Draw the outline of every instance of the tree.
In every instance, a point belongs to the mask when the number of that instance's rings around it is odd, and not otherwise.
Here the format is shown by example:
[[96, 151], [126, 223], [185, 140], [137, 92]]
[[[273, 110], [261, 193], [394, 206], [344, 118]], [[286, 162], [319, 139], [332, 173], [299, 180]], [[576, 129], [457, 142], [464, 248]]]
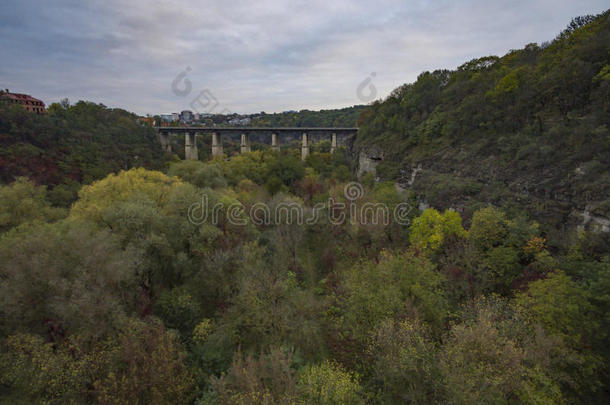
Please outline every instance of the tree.
[[185, 354], [174, 335], [167, 331], [159, 320], [151, 319], [144, 321], [131, 319], [123, 326], [117, 338], [115, 350], [111, 350], [109, 370], [105, 376], [94, 383], [97, 400], [101, 403], [126, 404], [173, 404], [188, 403], [192, 400], [194, 381], [185, 364]]
[[504, 403], [519, 402], [528, 397], [531, 401], [535, 398], [537, 403], [562, 403], [561, 395], [556, 386], [547, 391], [541, 390], [533, 394], [529, 388], [529, 377], [533, 371], [538, 373], [533, 375], [539, 379], [545, 377], [539, 375], [543, 370], [531, 370], [526, 367], [524, 350], [512, 339], [501, 330], [495, 320], [497, 314], [488, 307], [483, 307], [476, 313], [475, 318], [456, 325], [452, 327], [440, 353], [440, 368], [444, 386], [443, 391], [447, 399], [456, 404], [489, 403]]
[[345, 273], [343, 284], [345, 295], [342, 301], [344, 326], [354, 338], [362, 342], [366, 341], [369, 335], [373, 331], [387, 318], [398, 319], [405, 316], [423, 319], [437, 329], [442, 327], [448, 310], [442, 287], [444, 277], [434, 269], [434, 265], [424, 257], [415, 257], [411, 251], [401, 254], [383, 253], [378, 264], [365, 262], [352, 268]]
[[[251, 244], [244, 249], [245, 258], [239, 265], [239, 273], [237, 277], [237, 291], [230, 301], [231, 305], [218, 321], [217, 333], [223, 333], [248, 353], [257, 352], [265, 347], [285, 345], [297, 349], [301, 355], [314, 359], [321, 357], [325, 353], [321, 320], [326, 302], [322, 297], [315, 296], [313, 291], [301, 288], [297, 281], [295, 273], [290, 271], [280, 258], [281, 254], [271, 251], [265, 252], [262, 247]], [[265, 260], [267, 255], [269, 261]]]
[[584, 398], [597, 390], [599, 383], [597, 376], [600, 363], [597, 357], [587, 349], [598, 332], [598, 320], [592, 318], [593, 310], [590, 300], [590, 294], [581, 288], [564, 273], [560, 271], [551, 273], [544, 279], [538, 280], [529, 284], [527, 290], [518, 294], [515, 298], [516, 305], [520, 308], [531, 321], [541, 325], [549, 335], [556, 337], [567, 348], [563, 363], [557, 368], [563, 372], [569, 376], [561, 378], [562, 386], [571, 396]]
[[269, 178], [277, 177], [282, 183], [288, 187], [292, 187], [295, 182], [303, 178], [305, 171], [303, 164], [298, 158], [291, 154], [281, 153], [266, 166], [266, 177]]
[[8, 403], [63, 403], [71, 404], [90, 403], [95, 400], [93, 385], [97, 378], [101, 378], [107, 370], [111, 351], [107, 342], [96, 342], [92, 344], [86, 339], [75, 335], [61, 342], [49, 343], [39, 335], [25, 334], [15, 334], [7, 338], [0, 357], [0, 381], [3, 385], [2, 400]]
[[490, 206], [476, 211], [473, 216], [471, 225], [469, 231], [469, 240], [477, 249], [486, 250], [499, 245], [504, 241], [508, 234], [508, 224], [504, 212], [494, 207]]
[[357, 376], [346, 370], [338, 364], [326, 361], [318, 365], [306, 366], [299, 371], [297, 386], [298, 400], [294, 402], [300, 404], [333, 405], [357, 405], [365, 403], [364, 394], [363, 390], [358, 381]]
[[47, 199], [47, 192], [45, 186], [37, 186], [31, 181], [24, 177], [20, 177], [8, 186], [0, 186], [0, 231], [10, 229], [26, 222], [34, 221], [49, 222], [65, 216], [65, 210], [58, 208], [52, 207]]
[[171, 177], [175, 176], [200, 188], [222, 188], [227, 186], [227, 182], [223, 176], [221, 168], [215, 163], [204, 163], [199, 161], [189, 160], [185, 160], [171, 164], [168, 174]]
[[295, 404], [296, 378], [295, 373], [292, 367], [292, 353], [284, 351], [278, 348], [272, 348], [265, 352], [261, 351], [258, 356], [244, 356], [240, 351], [236, 352], [230, 368], [227, 373], [219, 378], [211, 377], [212, 391], [199, 400], [200, 405], [213, 404], [291, 404]]
[[590, 296], [588, 292], [581, 288], [564, 273], [560, 271], [550, 273], [545, 279], [535, 281], [529, 284], [527, 290], [518, 294], [515, 298], [517, 305], [523, 309], [534, 321], [540, 323], [551, 333], [559, 336], [574, 347], [579, 347], [594, 334], [598, 323], [589, 316], [593, 308], [590, 302]]
[[167, 202], [172, 190], [180, 186], [181, 182], [176, 178], [171, 178], [160, 172], [146, 170], [142, 168], [137, 168], [122, 172], [117, 175], [111, 174], [104, 179], [83, 187], [79, 193], [79, 199], [72, 208], [70, 215], [76, 218], [91, 220], [102, 224], [104, 210], [117, 202], [125, 202], [139, 195], [144, 196], [151, 201], [157, 204], [162, 205]]
[[413, 246], [425, 254], [431, 254], [439, 252], [443, 245], [455, 239], [463, 238], [467, 238], [467, 233], [462, 226], [461, 218], [457, 212], [449, 210], [445, 211], [441, 214], [433, 208], [428, 208], [420, 216], [415, 218], [411, 226], [409, 239]]
[[552, 261], [547, 260], [549, 256], [544, 247], [544, 240], [537, 238], [539, 233], [538, 224], [527, 221], [523, 218], [519, 217], [509, 220], [503, 211], [497, 208], [490, 206], [478, 210], [474, 213], [469, 233], [467, 256], [467, 268], [473, 280], [476, 291], [484, 293], [496, 292], [508, 295], [513, 288], [528, 278], [540, 277], [540, 273], [544, 273]]
[[96, 337], [107, 336], [120, 317], [135, 310], [139, 291], [136, 284], [136, 264], [140, 259], [141, 252], [135, 249], [122, 250], [116, 237], [107, 231], [99, 231], [86, 223], [70, 221], [62, 221], [58, 223], [19, 228], [4, 235], [0, 241], [0, 312], [3, 320], [2, 327], [4, 333], [20, 332], [47, 334], [53, 341], [62, 339], [66, 333], [81, 332]]
[[387, 404], [422, 403], [434, 403], [442, 398], [442, 383], [438, 361], [438, 350], [428, 327], [418, 319], [398, 321], [387, 319], [374, 332], [368, 350], [371, 355], [372, 362], [371, 366], [374, 383], [381, 393], [380, 401]]

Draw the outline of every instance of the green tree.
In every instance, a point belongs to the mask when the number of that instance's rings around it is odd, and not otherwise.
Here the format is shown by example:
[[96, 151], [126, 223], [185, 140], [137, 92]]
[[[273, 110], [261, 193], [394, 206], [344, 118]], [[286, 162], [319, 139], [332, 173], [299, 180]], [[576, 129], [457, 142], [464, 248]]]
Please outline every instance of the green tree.
[[527, 290], [519, 294], [514, 298], [516, 303], [532, 321], [541, 325], [549, 335], [558, 338], [560, 344], [566, 346], [563, 361], [554, 367], [558, 381], [562, 382], [562, 387], [571, 399], [595, 398], [595, 393], [599, 388], [600, 382], [599, 378], [600, 358], [594, 353], [589, 348], [599, 332], [599, 320], [592, 317], [594, 313], [590, 295], [587, 291], [581, 288], [565, 274], [561, 270], [548, 275], [545, 279], [535, 281], [529, 284]]
[[343, 299], [343, 321], [346, 327], [357, 340], [364, 342], [373, 331], [387, 318], [399, 318], [407, 315], [420, 318], [437, 328], [441, 328], [448, 313], [448, 309], [442, 286], [444, 277], [436, 271], [433, 264], [425, 258], [415, 256], [410, 252], [400, 254], [383, 253], [378, 264], [367, 262], [355, 266], [345, 273], [344, 278], [345, 297]]
[[516, 298], [516, 303], [549, 331], [560, 336], [567, 341], [577, 346], [581, 344], [583, 340], [589, 338], [596, 328], [596, 321], [590, 318], [592, 307], [589, 294], [581, 288], [564, 273], [560, 271], [549, 274], [547, 278], [530, 283], [526, 291], [518, 294]]
[[245, 259], [240, 264], [240, 271], [237, 277], [237, 292], [230, 300], [231, 305], [218, 321], [217, 333], [232, 337], [231, 341], [240, 346], [247, 352], [256, 352], [264, 347], [286, 345], [298, 349], [301, 354], [314, 359], [319, 358], [324, 352], [323, 331], [321, 321], [326, 303], [324, 299], [315, 295], [313, 291], [299, 287], [295, 274], [287, 269], [277, 252], [268, 262], [264, 256], [265, 251], [259, 246], [249, 245], [244, 251]]
[[0, 231], [10, 229], [26, 222], [34, 221], [49, 222], [64, 217], [66, 213], [63, 209], [52, 207], [47, 198], [46, 186], [37, 186], [31, 181], [24, 177], [20, 177], [8, 186], [0, 186]]
[[199, 161], [189, 160], [183, 160], [185, 161], [176, 162], [170, 165], [168, 172], [168, 176], [172, 177], [175, 176], [200, 188], [221, 188], [227, 186], [227, 182], [222, 173], [222, 169], [215, 163], [204, 163]]
[[135, 312], [138, 294], [136, 266], [142, 252], [135, 249], [123, 250], [114, 235], [107, 231], [99, 231], [86, 223], [67, 221], [57, 223], [19, 228], [4, 235], [0, 241], [0, 310], [3, 319], [2, 328], [4, 333], [26, 332], [46, 333], [54, 340], [60, 340], [67, 332], [80, 332], [99, 337], [108, 335], [122, 314]]
[[453, 326], [444, 342], [440, 355], [440, 366], [446, 398], [457, 404], [488, 403], [498, 404], [520, 402], [527, 398], [535, 403], [562, 403], [562, 397], [557, 385], [546, 386], [535, 382], [549, 380], [544, 374], [544, 370], [529, 368], [526, 363], [526, 354], [517, 341], [509, 336], [500, 327], [500, 323], [495, 319], [499, 316], [489, 307], [484, 307], [476, 312], [475, 318]]
[[504, 242], [508, 234], [508, 222], [503, 211], [491, 206], [476, 211], [473, 216], [471, 226], [469, 230], [469, 241], [478, 249], [483, 250], [487, 250], [500, 245]]
[[423, 403], [434, 403], [442, 398], [442, 381], [438, 359], [438, 349], [431, 335], [429, 328], [423, 323], [417, 320], [394, 321], [387, 319], [374, 331], [368, 350], [372, 357], [373, 362], [371, 366], [374, 384], [380, 392], [379, 402], [388, 404]]

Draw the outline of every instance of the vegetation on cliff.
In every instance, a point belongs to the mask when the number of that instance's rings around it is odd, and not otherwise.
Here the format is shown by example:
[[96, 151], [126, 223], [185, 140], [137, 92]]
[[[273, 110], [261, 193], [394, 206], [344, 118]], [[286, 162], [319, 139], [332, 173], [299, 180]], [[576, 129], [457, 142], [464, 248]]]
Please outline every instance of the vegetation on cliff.
[[[384, 100], [373, 103], [361, 116], [356, 147], [365, 154], [372, 149], [372, 157], [383, 158], [376, 169], [379, 176], [407, 183], [416, 167], [421, 167], [411, 187], [428, 203], [439, 208], [456, 207], [468, 218], [477, 208], [489, 203], [531, 213], [546, 229], [554, 231], [584, 223], [582, 214], [585, 210], [592, 214], [610, 219], [610, 174], [607, 162], [610, 155], [610, 11], [600, 15], [577, 18], [551, 43], [531, 44], [500, 57], [490, 56], [472, 60], [455, 69], [421, 73], [416, 82], [398, 87]], [[565, 242], [553, 240], [553, 244]]]

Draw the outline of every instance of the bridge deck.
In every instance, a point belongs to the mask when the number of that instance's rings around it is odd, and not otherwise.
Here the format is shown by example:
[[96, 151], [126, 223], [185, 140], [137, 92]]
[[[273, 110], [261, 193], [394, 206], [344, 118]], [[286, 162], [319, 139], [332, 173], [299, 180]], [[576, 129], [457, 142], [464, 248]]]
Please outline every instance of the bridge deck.
[[177, 127], [154, 127], [160, 132], [180, 133], [181, 132], [207, 132], [230, 133], [252, 133], [256, 132], [275, 133], [279, 134], [286, 133], [325, 133], [329, 134], [332, 133], [341, 134], [358, 132], [358, 128], [340, 127], [216, 127], [194, 126], [179, 126]]

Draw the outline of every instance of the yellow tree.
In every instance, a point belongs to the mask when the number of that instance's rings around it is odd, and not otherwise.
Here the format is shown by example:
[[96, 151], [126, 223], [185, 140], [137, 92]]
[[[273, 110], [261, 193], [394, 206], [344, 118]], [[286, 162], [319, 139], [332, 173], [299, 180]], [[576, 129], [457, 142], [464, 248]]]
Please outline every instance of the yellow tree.
[[457, 212], [450, 210], [445, 210], [442, 214], [432, 207], [423, 212], [420, 216], [414, 219], [410, 231], [410, 241], [412, 245], [425, 254], [431, 254], [439, 252], [446, 241], [452, 238], [467, 238], [467, 232], [462, 226], [462, 222], [461, 218]]
[[117, 175], [111, 174], [105, 178], [81, 189], [79, 193], [79, 198], [72, 208], [71, 217], [91, 220], [98, 223], [102, 221], [104, 210], [116, 203], [126, 202], [138, 196], [142, 196], [161, 206], [166, 204], [173, 190], [182, 184], [180, 180], [174, 177], [169, 177], [159, 171], [151, 171], [141, 168], [135, 168], [128, 171], [122, 171]]

